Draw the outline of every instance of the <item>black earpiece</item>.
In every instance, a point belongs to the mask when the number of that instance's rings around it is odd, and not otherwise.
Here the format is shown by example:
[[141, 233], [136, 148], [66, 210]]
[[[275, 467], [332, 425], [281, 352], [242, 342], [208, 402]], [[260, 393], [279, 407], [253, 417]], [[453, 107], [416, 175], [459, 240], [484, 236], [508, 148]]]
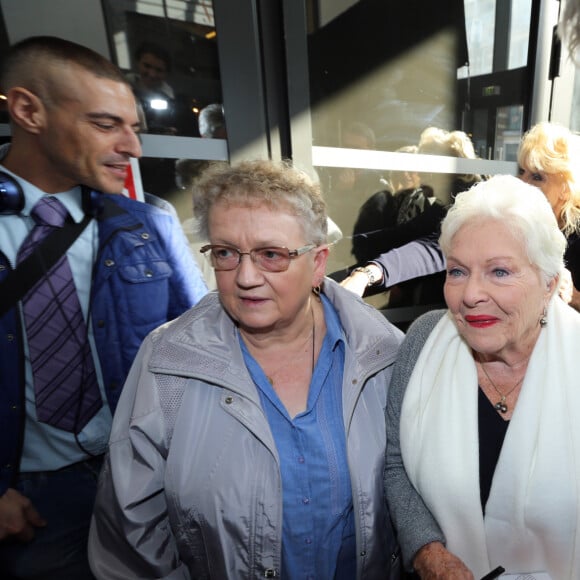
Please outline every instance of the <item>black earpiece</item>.
[[21, 212], [25, 204], [24, 194], [19, 184], [7, 173], [0, 171], [0, 214], [17, 214]]
[[[25, 198], [22, 189], [17, 181], [10, 175], [4, 172], [0, 171], [0, 214], [8, 215], [17, 214], [23, 210], [25, 203]], [[102, 210], [103, 206], [103, 196], [98, 192], [94, 191], [87, 187], [82, 186], [82, 206], [84, 213], [96, 218]]]
[[81, 186], [82, 190], [82, 208], [84, 213], [96, 219], [101, 213], [104, 207], [103, 196], [100, 192], [95, 191], [85, 186]]

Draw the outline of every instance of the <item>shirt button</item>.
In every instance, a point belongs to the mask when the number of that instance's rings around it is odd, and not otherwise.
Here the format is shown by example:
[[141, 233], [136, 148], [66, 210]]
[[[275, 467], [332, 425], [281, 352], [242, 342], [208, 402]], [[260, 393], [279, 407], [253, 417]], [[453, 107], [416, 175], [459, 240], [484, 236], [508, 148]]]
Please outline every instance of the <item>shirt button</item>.
[[308, 538], [305, 539], [305, 544], [309, 545], [312, 544], [312, 539], [308, 537]]
[[302, 464], [305, 463], [305, 460], [303, 456], [299, 456], [298, 459], [298, 463]]
[[309, 504], [310, 503], [310, 499], [306, 497], [304, 497], [302, 501], [304, 505], [305, 504]]

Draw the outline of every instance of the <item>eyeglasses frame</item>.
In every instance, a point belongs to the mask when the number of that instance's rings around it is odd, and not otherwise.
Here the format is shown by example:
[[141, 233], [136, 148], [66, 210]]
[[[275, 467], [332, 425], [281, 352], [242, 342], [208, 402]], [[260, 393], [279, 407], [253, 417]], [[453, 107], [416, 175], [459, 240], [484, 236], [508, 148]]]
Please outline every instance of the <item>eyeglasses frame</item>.
[[[217, 268], [211, 264], [215, 271], [234, 271], [241, 263], [242, 255], [248, 255], [254, 264], [262, 271], [273, 273], [279, 273], [287, 271], [292, 260], [293, 259], [307, 253], [318, 246], [315, 244], [309, 244], [293, 250], [289, 250], [286, 246], [266, 246], [255, 248], [253, 248], [246, 252], [244, 252], [234, 246], [226, 244], [206, 244], [199, 249], [200, 253], [206, 255], [206, 253], [216, 247], [222, 247], [234, 250], [238, 253], [238, 262], [233, 268], [229, 269]], [[267, 249], [278, 250], [282, 249], [287, 250], [289, 258], [288, 266], [282, 270], [267, 270], [260, 267], [252, 254], [253, 252]], [[207, 256], [211, 258], [211, 253]]]

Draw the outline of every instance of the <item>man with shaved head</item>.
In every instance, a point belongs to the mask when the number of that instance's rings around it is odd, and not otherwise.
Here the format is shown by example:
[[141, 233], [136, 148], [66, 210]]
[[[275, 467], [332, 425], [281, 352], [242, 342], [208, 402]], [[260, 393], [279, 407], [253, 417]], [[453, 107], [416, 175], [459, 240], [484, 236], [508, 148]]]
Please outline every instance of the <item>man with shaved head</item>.
[[0, 89], [6, 97], [12, 132], [11, 144], [0, 152], [0, 375], [0, 575], [1, 579], [84, 580], [92, 578], [85, 551], [98, 473], [108, 439], [112, 415], [131, 364], [142, 340], [152, 329], [184, 312], [204, 295], [207, 290], [176, 218], [165, 210], [118, 195], [123, 190], [131, 159], [141, 156], [138, 113], [132, 90], [118, 67], [88, 48], [54, 37], [30, 37], [13, 46], [5, 57], [0, 78]]

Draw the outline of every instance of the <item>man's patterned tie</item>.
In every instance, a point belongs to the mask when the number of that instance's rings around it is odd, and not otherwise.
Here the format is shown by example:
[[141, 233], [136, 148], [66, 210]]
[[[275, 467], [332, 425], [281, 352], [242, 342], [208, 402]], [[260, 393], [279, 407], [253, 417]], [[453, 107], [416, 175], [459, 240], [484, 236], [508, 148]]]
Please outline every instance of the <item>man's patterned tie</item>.
[[[37, 283], [24, 297], [22, 301], [30, 357], [32, 368], [38, 420], [67, 431], [78, 433], [103, 405], [97, 382], [94, 365], [87, 337], [87, 331], [67, 257], [64, 255]], [[42, 198], [33, 208], [31, 214], [36, 223], [18, 252], [18, 263], [23, 260], [49, 235], [63, 226], [69, 214], [65, 207], [53, 196]]]

